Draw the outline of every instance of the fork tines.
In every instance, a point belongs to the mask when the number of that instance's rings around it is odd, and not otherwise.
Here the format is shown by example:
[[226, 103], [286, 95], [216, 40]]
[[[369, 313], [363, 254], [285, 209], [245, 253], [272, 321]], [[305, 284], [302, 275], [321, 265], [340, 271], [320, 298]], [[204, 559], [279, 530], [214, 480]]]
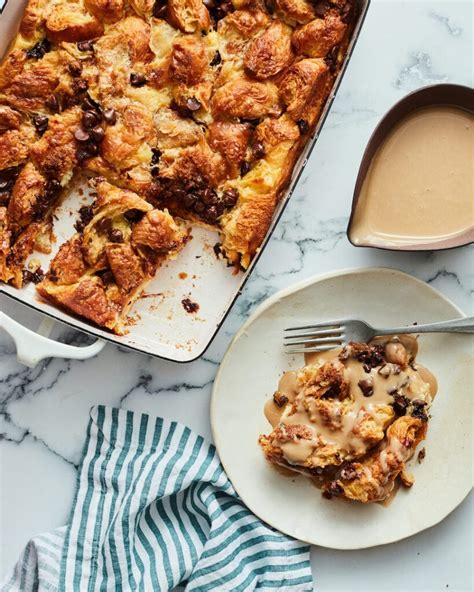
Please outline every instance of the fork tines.
[[284, 344], [286, 353], [303, 353], [327, 351], [342, 346], [345, 341], [344, 326], [341, 322], [335, 321], [318, 324], [287, 328], [284, 332], [295, 332], [284, 336]]

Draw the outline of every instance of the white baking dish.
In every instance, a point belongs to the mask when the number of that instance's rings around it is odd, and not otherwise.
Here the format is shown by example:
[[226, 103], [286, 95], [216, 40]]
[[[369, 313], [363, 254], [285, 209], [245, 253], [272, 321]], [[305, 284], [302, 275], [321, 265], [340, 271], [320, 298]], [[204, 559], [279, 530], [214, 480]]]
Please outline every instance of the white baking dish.
[[[110, 341], [147, 354], [179, 362], [189, 362], [203, 354], [238, 296], [269, 239], [288, 201], [307, 162], [325, 120], [342, 77], [349, 61], [371, 0], [358, 0], [356, 22], [345, 60], [314, 133], [300, 156], [294, 169], [290, 183], [280, 202], [272, 223], [259, 252], [247, 270], [236, 273], [221, 260], [217, 259], [213, 247], [219, 240], [218, 234], [204, 228], [194, 228], [192, 232], [193, 238], [175, 261], [169, 262], [160, 269], [155, 279], [148, 285], [144, 294], [134, 305], [130, 313], [131, 321], [127, 335], [117, 336], [76, 318], [41, 300], [36, 293], [34, 285], [30, 284], [20, 290], [0, 283], [0, 292], [5, 294], [53, 318], [106, 341]], [[43, 335], [36, 339], [36, 334], [22, 327], [2, 313], [0, 317], [0, 326], [9, 332], [17, 344], [17, 350], [22, 350], [21, 361], [30, 365], [46, 357], [88, 357], [96, 354], [102, 346], [94, 344], [88, 348], [73, 348], [50, 341]], [[73, 233], [74, 212], [90, 200], [86, 184], [82, 184], [71, 191], [60, 210], [55, 223], [56, 248]], [[6, 48], [6, 41], [14, 35], [25, 4], [24, 0], [6, 0], [0, 19], [0, 56]], [[187, 313], [181, 302], [187, 297], [200, 306], [196, 313]], [[49, 259], [54, 255], [54, 251], [49, 257], [33, 255], [41, 261], [43, 269], [47, 269]]]

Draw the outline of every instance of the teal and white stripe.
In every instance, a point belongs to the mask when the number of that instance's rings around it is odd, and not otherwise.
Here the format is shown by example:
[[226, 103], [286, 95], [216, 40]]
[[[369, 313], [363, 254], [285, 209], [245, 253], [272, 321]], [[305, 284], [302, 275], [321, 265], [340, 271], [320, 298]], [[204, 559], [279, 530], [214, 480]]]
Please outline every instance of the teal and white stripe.
[[5, 592], [55, 591], [80, 592], [129, 591], [157, 592], [172, 589], [181, 583], [187, 591], [225, 591], [272, 590], [311, 591], [312, 585], [308, 546], [282, 535], [256, 518], [239, 500], [219, 461], [214, 447], [179, 423], [100, 406], [92, 409], [82, 461], [80, 465], [75, 499], [69, 525], [33, 539], [26, 547], [13, 572], [1, 589]]

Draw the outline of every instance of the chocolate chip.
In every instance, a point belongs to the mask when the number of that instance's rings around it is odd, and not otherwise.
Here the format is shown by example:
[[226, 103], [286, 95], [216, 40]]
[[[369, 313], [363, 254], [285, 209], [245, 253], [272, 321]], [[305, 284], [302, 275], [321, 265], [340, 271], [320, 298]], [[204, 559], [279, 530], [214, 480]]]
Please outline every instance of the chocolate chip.
[[86, 160], [92, 157], [87, 148], [87, 146], [83, 146], [77, 149], [76, 152], [76, 157], [79, 163], [81, 164]]
[[160, 150], [157, 148], [152, 148], [152, 153], [151, 166], [153, 166], [157, 165], [159, 161], [162, 154]]
[[265, 150], [264, 146], [262, 142], [257, 142], [253, 145], [252, 150], [254, 158], [258, 160], [263, 158], [265, 155]]
[[114, 243], [120, 243], [124, 242], [124, 238], [122, 232], [118, 229], [113, 228], [109, 231], [108, 236], [110, 241]]
[[334, 496], [338, 496], [342, 495], [344, 491], [342, 487], [336, 482], [338, 481], [332, 481], [326, 485], [323, 491], [323, 496], [327, 498], [327, 499], [331, 499]]
[[107, 285], [115, 282], [115, 278], [113, 274], [110, 270], [106, 270], [104, 271], [98, 272], [97, 274], [105, 285]]
[[33, 118], [33, 123], [38, 134], [42, 136], [44, 134], [48, 127], [49, 122], [48, 117], [41, 115], [34, 115]]
[[251, 167], [248, 161], [243, 161], [240, 167], [240, 173], [243, 178], [249, 171], [250, 171]]
[[30, 270], [24, 269], [22, 271], [22, 279], [24, 285], [30, 283], [39, 284], [44, 278], [44, 273], [40, 267], [36, 271], [32, 272]]
[[215, 66], [221, 63], [222, 60], [220, 52], [217, 50], [215, 53], [213, 58], [210, 63], [210, 66]]
[[98, 102], [97, 102], [88, 95], [82, 100], [82, 109], [85, 111], [91, 111], [95, 112], [100, 119], [102, 118], [101, 112], [101, 108]]
[[199, 306], [197, 303], [193, 302], [188, 298], [186, 298], [181, 301], [184, 308], [188, 313], [194, 313], [198, 311], [199, 310]]
[[89, 133], [85, 130], [81, 128], [77, 128], [74, 133], [74, 136], [77, 141], [81, 143], [84, 143], [89, 141], [91, 137]]
[[214, 205], [209, 207], [206, 211], [206, 218], [207, 218], [211, 221], [215, 221], [220, 215], [218, 208]]
[[86, 80], [78, 79], [79, 80], [74, 80], [73, 85], [73, 89], [75, 93], [76, 94], [80, 94], [85, 93], [88, 89], [88, 83]]
[[423, 401], [418, 399], [414, 399], [416, 400], [412, 400], [413, 409], [411, 413], [411, 416], [419, 419], [426, 422], [428, 421], [428, 417], [425, 411], [426, 402]]
[[78, 43], [77, 41], [77, 46], [78, 50], [82, 52], [89, 51], [93, 51], [94, 47], [92, 41], [79, 41]]
[[93, 216], [93, 211], [92, 207], [88, 206], [82, 206], [79, 210], [79, 220], [76, 222], [75, 227], [78, 232], [81, 232], [88, 223], [92, 220]]
[[289, 400], [288, 397], [283, 394], [279, 391], [276, 391], [273, 396], [273, 401], [278, 407], [282, 407], [287, 404]]
[[166, 13], [167, 5], [167, 1], [165, 0], [155, 0], [152, 11], [153, 17], [157, 18], [161, 18]]
[[131, 223], [133, 223], [137, 222], [142, 219], [145, 214], [146, 213], [141, 210], [137, 209], [131, 209], [124, 213], [124, 215], [125, 219]]
[[319, 0], [317, 1], [312, 3], [314, 11], [316, 16], [323, 18], [328, 10], [330, 9], [330, 3], [326, 0]]
[[309, 125], [307, 121], [303, 119], [300, 119], [296, 122], [300, 132], [302, 135], [307, 133], [309, 130]]
[[396, 414], [400, 416], [404, 416], [409, 405], [410, 401], [406, 396], [396, 393], [392, 396], [394, 397], [393, 408]]
[[199, 100], [194, 97], [192, 97], [186, 100], [186, 106], [191, 112], [195, 112], [201, 108], [201, 104]]
[[190, 193], [186, 193], [181, 199], [183, 205], [188, 209], [194, 208], [193, 207], [197, 200], [197, 198], [194, 194]]
[[417, 456], [417, 460], [420, 465], [422, 461], [423, 461], [426, 455], [426, 449], [424, 448], [422, 448], [419, 452]]
[[196, 201], [193, 208], [196, 213], [201, 214], [205, 211], [206, 207], [204, 203], [202, 201], [198, 200], [199, 201]]
[[244, 124], [248, 124], [254, 127], [255, 127], [260, 124], [260, 119], [256, 118], [257, 119], [250, 119], [240, 118], [240, 122]]
[[96, 126], [91, 130], [90, 134], [91, 138], [94, 142], [99, 143], [103, 140], [105, 133], [105, 132], [104, 128], [100, 126]]
[[358, 476], [358, 474], [355, 465], [351, 463], [342, 469], [340, 474], [342, 479], [350, 481], [355, 480]]
[[9, 202], [10, 196], [11, 195], [9, 191], [4, 191], [0, 190], [0, 207], [7, 207]]
[[99, 152], [99, 147], [97, 144], [91, 143], [86, 146], [88, 153], [89, 151], [90, 156], [96, 156]]
[[58, 97], [55, 95], [50, 95], [45, 101], [45, 106], [49, 108], [51, 111], [55, 112], [59, 112], [60, 110], [60, 105]]
[[151, 169], [151, 173], [152, 177], [158, 177], [160, 173], [160, 170], [158, 166], [155, 166]]
[[51, 50], [51, 44], [48, 39], [44, 38], [44, 39], [38, 42], [31, 48], [26, 51], [27, 58], [34, 59], [39, 59], [43, 58], [45, 54]]
[[103, 112], [103, 116], [105, 120], [109, 125], [113, 125], [116, 123], [117, 119], [116, 112], [115, 110], [111, 108], [112, 109], [108, 109]]
[[229, 188], [224, 191], [222, 195], [222, 201], [224, 206], [228, 208], [230, 208], [234, 206], [237, 202], [239, 195], [239, 191], [234, 188]]
[[147, 81], [146, 77], [143, 74], [139, 73], [131, 73], [130, 76], [130, 84], [134, 87], [141, 87], [145, 85]]
[[325, 57], [324, 60], [328, 67], [331, 74], [335, 73], [337, 69], [339, 49], [338, 46], [334, 46]]
[[72, 77], [78, 77], [81, 75], [82, 69], [80, 63], [76, 62], [75, 62], [68, 64], [68, 70]]
[[99, 123], [100, 123], [100, 118], [97, 112], [96, 111], [88, 110], [83, 114], [82, 119], [82, 124], [85, 129], [90, 129], [94, 127]]
[[358, 385], [362, 392], [365, 397], [369, 397], [372, 396], [374, 391], [373, 380], [368, 378], [369, 379], [363, 379], [358, 382]]

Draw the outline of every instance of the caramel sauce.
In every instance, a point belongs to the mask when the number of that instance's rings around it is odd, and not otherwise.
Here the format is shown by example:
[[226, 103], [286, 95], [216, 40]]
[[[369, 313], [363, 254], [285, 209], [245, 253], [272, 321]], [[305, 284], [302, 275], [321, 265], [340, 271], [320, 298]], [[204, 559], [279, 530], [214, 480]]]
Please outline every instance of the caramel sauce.
[[463, 110], [447, 106], [436, 106], [418, 110], [406, 117], [393, 129], [375, 154], [363, 184], [350, 229], [350, 238], [354, 244], [388, 247], [427, 243], [459, 236], [474, 227], [472, 194], [474, 174], [474, 150], [473, 115]]

